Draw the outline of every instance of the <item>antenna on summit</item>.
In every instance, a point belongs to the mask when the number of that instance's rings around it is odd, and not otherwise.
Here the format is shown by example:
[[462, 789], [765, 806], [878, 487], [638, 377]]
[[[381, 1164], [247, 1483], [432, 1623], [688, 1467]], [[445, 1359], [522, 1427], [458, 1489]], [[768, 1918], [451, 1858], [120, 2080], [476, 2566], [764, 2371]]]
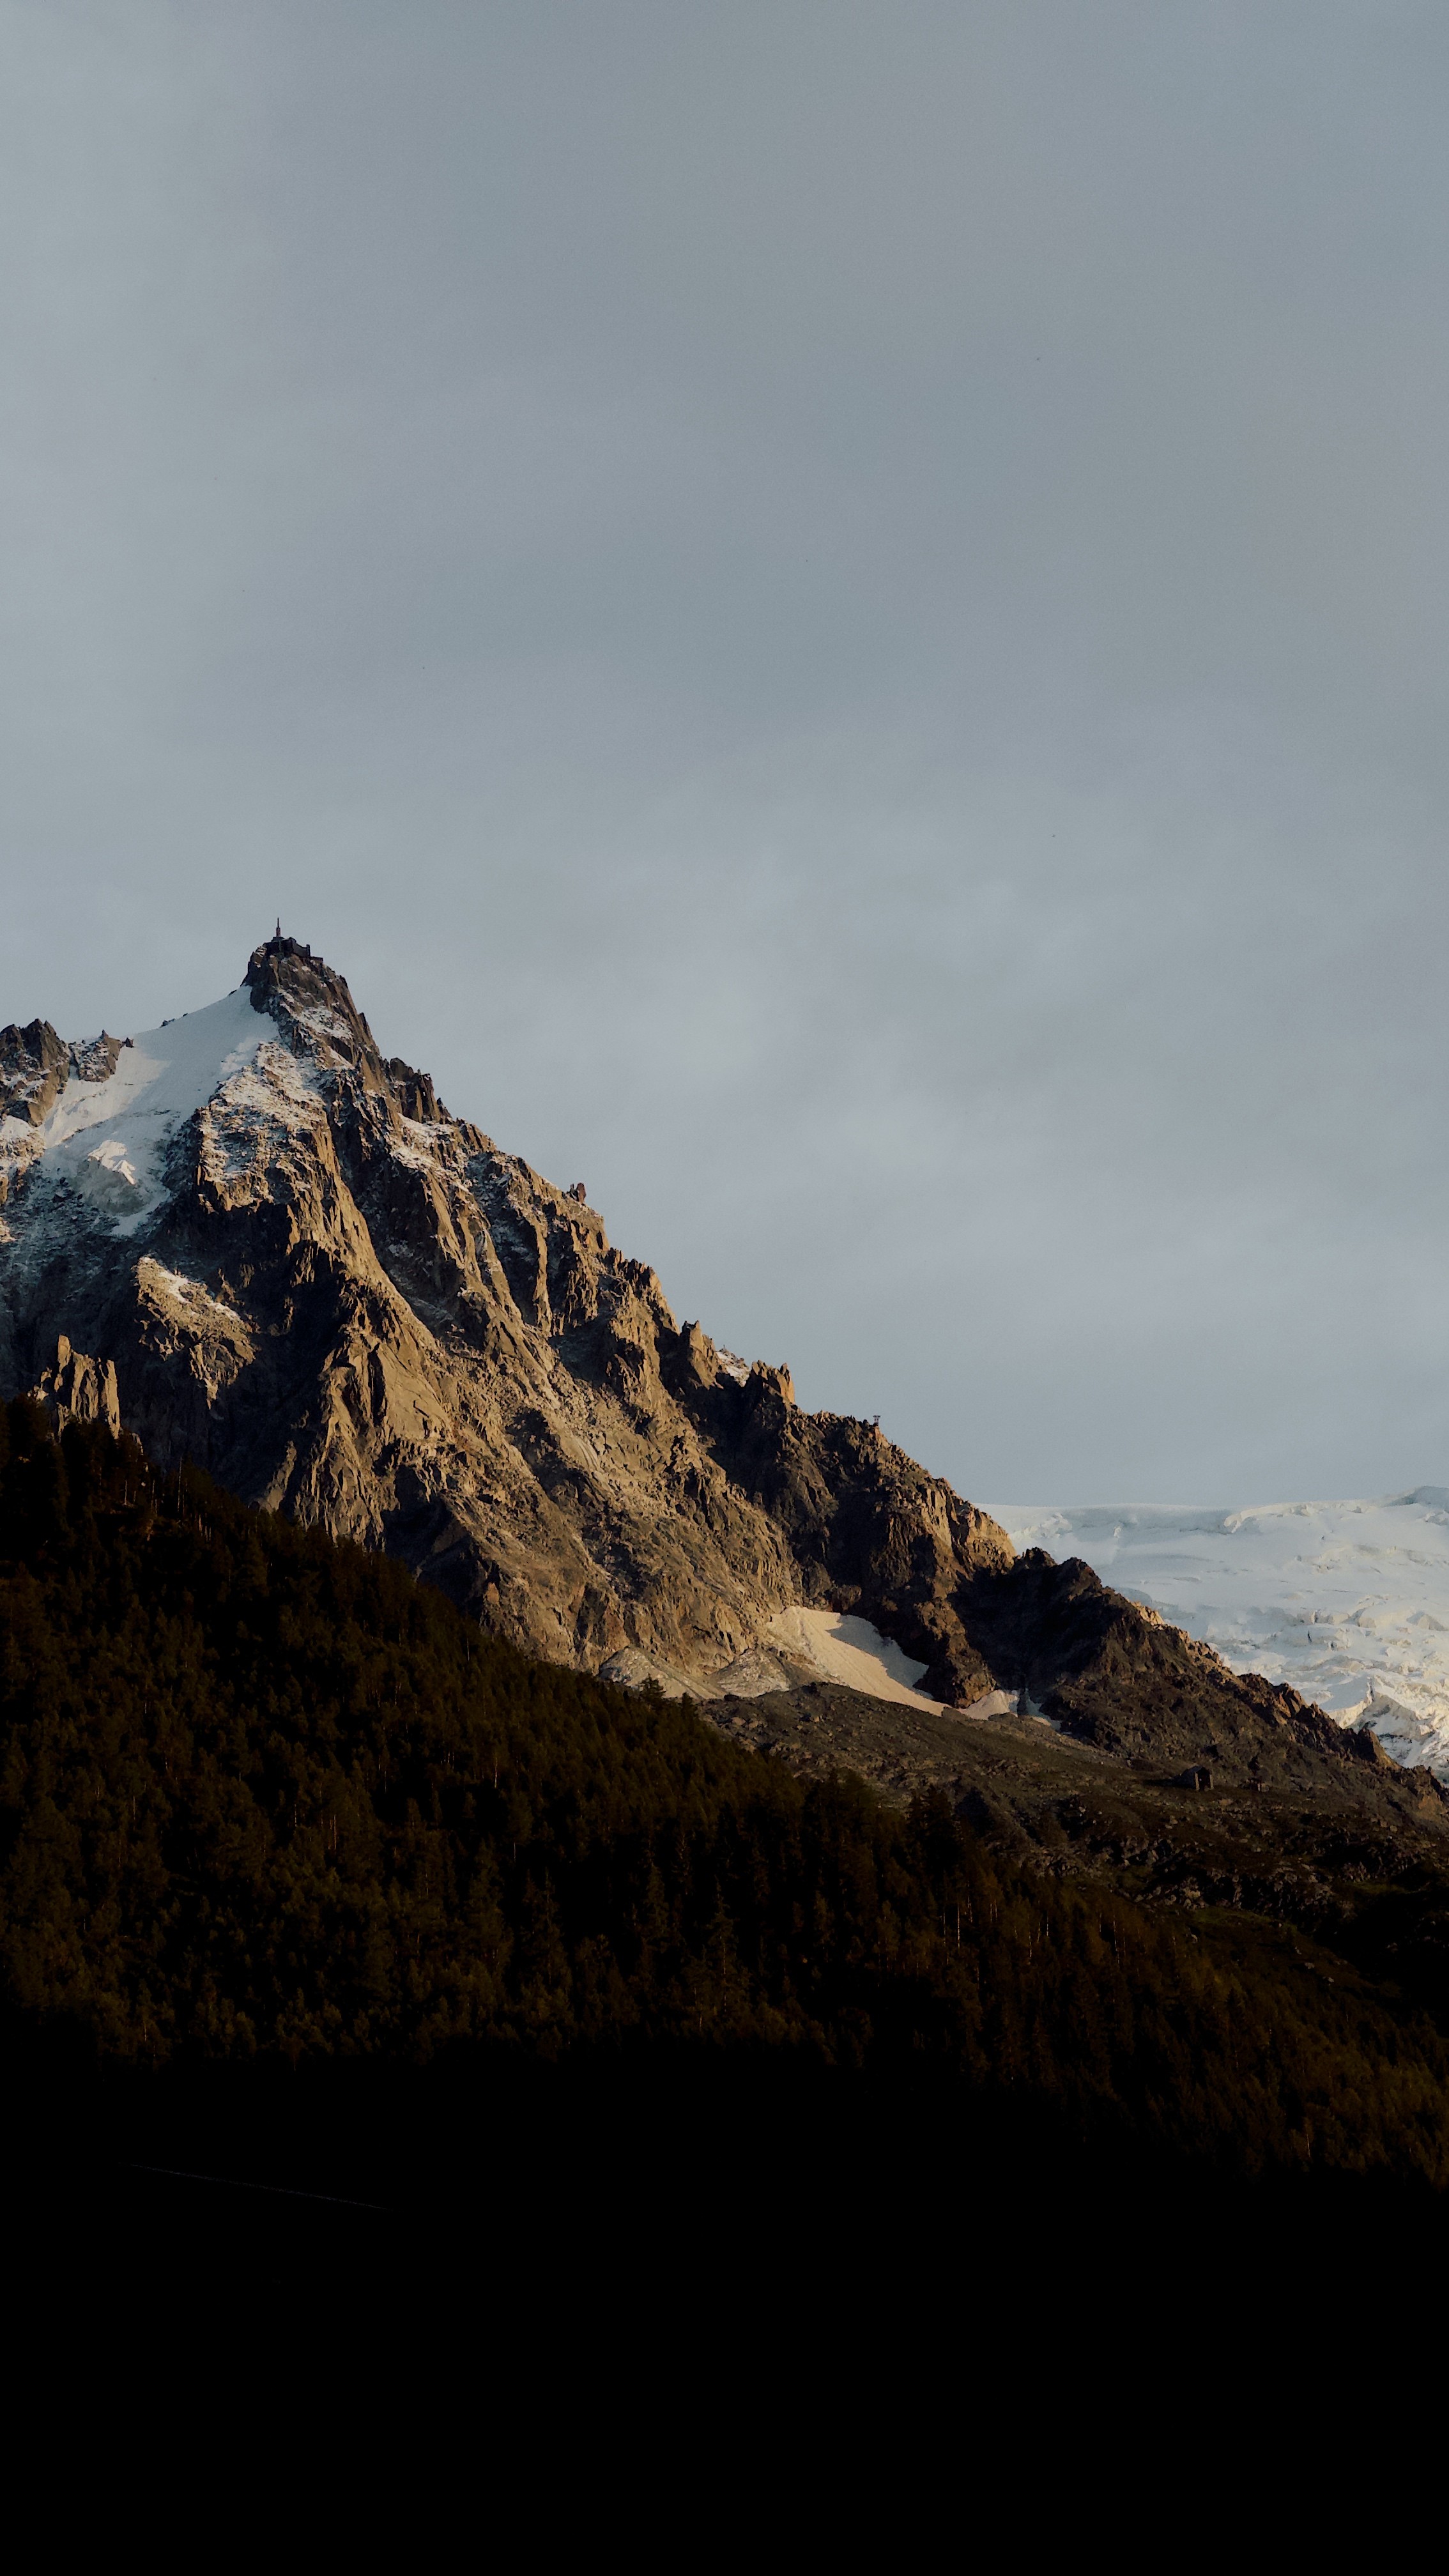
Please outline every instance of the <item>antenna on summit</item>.
[[275, 941], [276, 946], [280, 946], [281, 938], [280, 919], [278, 915], [276, 926]]

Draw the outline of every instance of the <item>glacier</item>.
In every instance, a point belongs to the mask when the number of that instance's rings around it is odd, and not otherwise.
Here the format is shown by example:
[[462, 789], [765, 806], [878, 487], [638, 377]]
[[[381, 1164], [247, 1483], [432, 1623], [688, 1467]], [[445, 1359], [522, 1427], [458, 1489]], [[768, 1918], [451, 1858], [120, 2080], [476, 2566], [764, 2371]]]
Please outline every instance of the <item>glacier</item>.
[[1424, 1486], [1378, 1499], [1280, 1503], [1241, 1508], [992, 1506], [992, 1515], [1020, 1550], [1039, 1546], [1058, 1558], [1079, 1557], [1113, 1587], [1215, 1649], [1231, 1668], [1289, 1684], [1344, 1726], [1370, 1725], [1388, 1753], [1404, 1765], [1428, 1767], [1449, 1782], [1449, 1488]]
[[0, 1121], [0, 1203], [33, 1164], [43, 1161], [50, 1179], [69, 1183], [82, 1199], [113, 1219], [121, 1236], [132, 1235], [166, 1198], [165, 1159], [168, 1147], [195, 1112], [219, 1095], [225, 1098], [269, 1055], [295, 1083], [295, 1061], [276, 1043], [277, 1030], [254, 1011], [245, 986], [224, 999], [126, 1040], [111, 1074], [99, 1079], [71, 1073], [50, 1110], [34, 1125], [10, 1115]]

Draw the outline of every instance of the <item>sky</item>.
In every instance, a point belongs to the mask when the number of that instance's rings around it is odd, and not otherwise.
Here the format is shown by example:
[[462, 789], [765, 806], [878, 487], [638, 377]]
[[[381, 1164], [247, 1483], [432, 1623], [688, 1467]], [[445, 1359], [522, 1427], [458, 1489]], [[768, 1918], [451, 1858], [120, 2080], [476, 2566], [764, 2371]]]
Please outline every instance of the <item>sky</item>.
[[385, 1048], [432, 1070], [447, 1103], [563, 1185], [583, 1177], [615, 1243], [656, 1266], [674, 1309], [738, 1352], [791, 1364], [802, 1403], [866, 1415], [976, 1501], [1243, 1503], [1449, 1483], [1444, 1303], [1449, 579], [1449, 13], [1387, 0], [1003, 0], [729, 0], [385, 0], [0, 0], [0, 1021], [46, 1016], [67, 1036], [143, 1028], [231, 989], [275, 918], [343, 970]]

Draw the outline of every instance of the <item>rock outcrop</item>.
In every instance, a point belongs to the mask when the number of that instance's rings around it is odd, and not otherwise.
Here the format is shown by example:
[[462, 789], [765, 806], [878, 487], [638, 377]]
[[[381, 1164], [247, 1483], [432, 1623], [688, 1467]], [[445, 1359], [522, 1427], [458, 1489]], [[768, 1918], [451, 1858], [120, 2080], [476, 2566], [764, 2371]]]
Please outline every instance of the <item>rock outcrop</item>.
[[53, 1408], [123, 1419], [162, 1464], [190, 1456], [243, 1496], [400, 1556], [521, 1647], [583, 1667], [774, 1689], [769, 1623], [791, 1603], [863, 1615], [925, 1668], [920, 1690], [947, 1705], [1021, 1691], [1096, 1741], [1129, 1752], [1170, 1710], [1180, 1758], [1211, 1758], [1233, 1725], [1326, 1727], [1288, 1694], [1249, 1686], [1077, 1567], [1023, 1559], [991, 1520], [862, 1421], [800, 1411], [786, 1367], [737, 1361], [694, 1322], [677, 1323], [653, 1270], [615, 1250], [580, 1188], [558, 1189], [438, 1101], [429, 1076], [380, 1051], [344, 980], [301, 944], [279, 936], [258, 948], [235, 995], [137, 1039], [68, 1047], [45, 1022], [0, 1032], [0, 1384], [8, 1395], [39, 1385]]
[[13, 1023], [0, 1030], [0, 1120], [10, 1119], [39, 1129], [71, 1078], [90, 1083], [104, 1082], [114, 1073], [121, 1043], [102, 1032], [98, 1038], [66, 1045], [48, 1022], [37, 1019], [23, 1028]]
[[102, 1422], [115, 1434], [121, 1427], [118, 1389], [114, 1362], [101, 1363], [88, 1356], [73, 1351], [64, 1334], [58, 1340], [54, 1364], [43, 1373], [33, 1392], [57, 1430], [70, 1421]]

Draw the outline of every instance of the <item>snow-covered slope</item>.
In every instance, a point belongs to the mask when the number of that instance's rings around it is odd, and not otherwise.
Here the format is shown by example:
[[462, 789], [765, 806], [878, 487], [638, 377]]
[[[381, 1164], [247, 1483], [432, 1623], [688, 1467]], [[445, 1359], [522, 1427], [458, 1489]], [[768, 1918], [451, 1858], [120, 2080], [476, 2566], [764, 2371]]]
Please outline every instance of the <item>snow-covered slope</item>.
[[133, 1233], [166, 1195], [164, 1164], [167, 1147], [196, 1111], [214, 1099], [223, 1107], [258, 1109], [258, 1063], [267, 1063], [274, 1079], [266, 1088], [265, 1109], [275, 1115], [277, 1090], [294, 1091], [308, 1071], [280, 1041], [276, 1026], [258, 1015], [244, 986], [223, 1000], [128, 1040], [117, 1053], [114, 1071], [102, 1080], [86, 1079], [72, 1072], [54, 1103], [37, 1124], [10, 1115], [0, 1122], [0, 1168], [12, 1185], [32, 1163], [43, 1160], [48, 1181], [67, 1184], [83, 1201], [107, 1214], [122, 1237]]
[[1114, 1587], [1215, 1648], [1233, 1669], [1288, 1683], [1343, 1723], [1368, 1722], [1396, 1760], [1429, 1766], [1449, 1780], [1449, 1488], [1424, 1487], [1380, 1500], [1294, 1503], [1221, 1511], [1185, 1507], [1056, 1509], [1024, 1506], [998, 1507], [993, 1514], [1019, 1548], [1042, 1547], [1058, 1558], [1080, 1557]]

